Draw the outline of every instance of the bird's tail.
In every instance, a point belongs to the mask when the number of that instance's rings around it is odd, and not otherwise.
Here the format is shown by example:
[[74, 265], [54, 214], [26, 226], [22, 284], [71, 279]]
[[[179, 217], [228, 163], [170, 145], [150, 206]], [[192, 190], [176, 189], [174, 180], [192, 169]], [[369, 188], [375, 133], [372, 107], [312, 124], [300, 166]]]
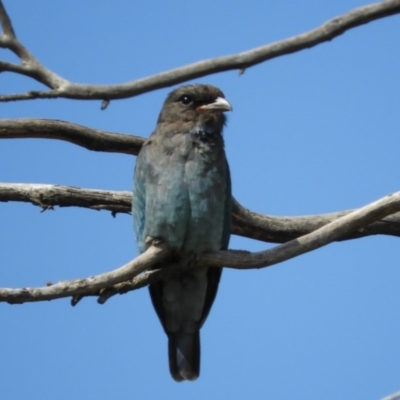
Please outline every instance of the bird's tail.
[[169, 334], [169, 362], [170, 372], [174, 380], [178, 382], [185, 380], [194, 380], [198, 378], [200, 370], [200, 336], [198, 330], [196, 333], [192, 334], [180, 332]]

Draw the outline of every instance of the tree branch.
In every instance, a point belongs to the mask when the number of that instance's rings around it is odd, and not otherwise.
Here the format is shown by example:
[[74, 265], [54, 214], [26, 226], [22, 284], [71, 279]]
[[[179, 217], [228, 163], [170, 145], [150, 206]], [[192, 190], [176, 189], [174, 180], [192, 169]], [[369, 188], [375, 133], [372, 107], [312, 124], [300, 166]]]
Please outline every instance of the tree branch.
[[237, 69], [242, 72], [247, 68], [277, 57], [296, 52], [319, 44], [334, 39], [348, 30], [375, 20], [400, 13], [400, 0], [387, 0], [358, 8], [331, 20], [319, 27], [303, 34], [240, 53], [202, 61], [148, 77], [117, 85], [96, 85], [72, 83], [50, 71], [38, 62], [23, 46], [16, 38], [10, 21], [0, 0], [0, 21], [3, 27], [3, 34], [0, 38], [0, 47], [7, 48], [19, 56], [23, 61], [23, 65], [17, 68], [9, 63], [1, 63], [0, 71], [7, 71], [26, 75], [44, 84], [52, 90], [0, 96], [0, 101], [9, 101], [42, 98], [52, 98], [59, 97], [86, 100], [107, 100], [128, 98], [161, 88], [167, 87], [193, 79], [216, 73]]
[[89, 189], [83, 189], [75, 187], [67, 186], [43, 184], [26, 184], [0, 183], [0, 202], [16, 201], [21, 202], [29, 202], [42, 208], [43, 211], [54, 208], [54, 206], [65, 207], [81, 207], [96, 210], [106, 210], [110, 211], [114, 214], [119, 213], [131, 213], [132, 192], [120, 192]]
[[30, 288], [12, 289], [4, 288], [0, 289], [0, 302], [7, 302], [11, 304], [17, 304], [27, 302], [33, 302], [87, 294], [98, 291], [108, 286], [119, 283], [138, 275], [156, 263], [160, 261], [168, 255], [169, 251], [167, 247], [163, 244], [151, 245], [147, 251], [123, 266], [113, 271], [82, 279], [63, 281], [40, 288]]
[[[283, 216], [273, 216], [257, 213], [243, 207], [233, 198], [233, 229], [232, 233], [241, 236], [263, 241], [275, 243], [283, 243], [307, 234], [354, 211], [355, 210], [347, 210], [324, 214], [289, 217]], [[373, 235], [382, 234], [400, 237], [400, 213], [396, 213], [387, 216], [383, 219], [364, 226], [340, 238], [339, 241], [359, 238]]]
[[397, 392], [392, 394], [381, 399], [382, 400], [399, 400], [400, 398], [400, 391]]
[[0, 23], [2, 27], [3, 31], [3, 35], [4, 35], [15, 38], [15, 33], [10, 19], [2, 3], [2, 1], [0, 1]]
[[[391, 214], [400, 211], [400, 192], [397, 192], [352, 212], [320, 228], [315, 231], [266, 251], [251, 253], [240, 251], [220, 251], [199, 255], [195, 267], [207, 266], [224, 267], [239, 269], [245, 269], [264, 268], [279, 263], [324, 246], [338, 239], [351, 232]], [[75, 304], [82, 296], [92, 295], [102, 289], [136, 276], [168, 255], [168, 250], [163, 244], [151, 245], [148, 250], [131, 262], [116, 270], [89, 278], [63, 282], [42, 288], [0, 289], [0, 302], [19, 303], [54, 299], [63, 297], [76, 296]], [[148, 283], [150, 279], [160, 279], [167, 274], [173, 273], [173, 269], [169, 269], [147, 273], [143, 279], [139, 278], [124, 285], [115, 286], [105, 290], [106, 294], [98, 300], [102, 303], [123, 288], [125, 292], [141, 287]]]
[[113, 152], [127, 154], [137, 155], [145, 139], [137, 136], [103, 131], [64, 121], [56, 120], [27, 118], [25, 119], [0, 119], [0, 139], [34, 138], [53, 139], [66, 141], [80, 146], [93, 151]]
[[[130, 213], [132, 197], [131, 192], [121, 192], [98, 190], [56, 185], [40, 184], [28, 184], [0, 183], [0, 202], [16, 201], [21, 202], [28, 202], [38, 206], [43, 210], [52, 209], [56, 206], [63, 207], [81, 207], [96, 210], [110, 210], [114, 216], [117, 213]], [[279, 217], [260, 214], [246, 209], [234, 199], [232, 217], [232, 233], [241, 236], [273, 243], [283, 243], [311, 232], [352, 212], [352, 210], [327, 214], [295, 217]], [[400, 237], [400, 212], [386, 217], [384, 220], [374, 222], [344, 236], [339, 240], [345, 240], [380, 234], [392, 235]]]
[[21, 65], [10, 63], [0, 62], [0, 72], [4, 72], [6, 71], [21, 74], [30, 77], [47, 86], [53, 89], [57, 89], [62, 91], [62, 87], [69, 82], [42, 65], [22, 44], [17, 38], [11, 21], [1, 0], [0, 1], [0, 21], [3, 31], [2, 35], [0, 37], [0, 47], [11, 51], [21, 59]]
[[201, 261], [206, 265], [214, 265], [219, 267], [228, 266], [231, 268], [242, 269], [264, 268], [316, 249], [334, 241], [342, 238], [346, 235], [386, 216], [400, 211], [400, 192], [396, 192], [380, 199], [368, 205], [353, 211], [333, 221], [310, 233], [266, 251], [241, 255], [231, 251], [227, 252], [220, 251], [210, 254], [205, 254], [201, 256]]

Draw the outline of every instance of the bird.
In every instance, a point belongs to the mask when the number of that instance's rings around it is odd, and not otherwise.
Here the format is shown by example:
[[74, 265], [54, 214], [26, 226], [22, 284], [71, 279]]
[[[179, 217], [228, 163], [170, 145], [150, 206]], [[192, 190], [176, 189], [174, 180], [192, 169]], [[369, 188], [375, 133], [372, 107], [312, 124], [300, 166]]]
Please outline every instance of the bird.
[[171, 252], [170, 257], [156, 265], [152, 269], [167, 268], [178, 264], [180, 269], [157, 282], [149, 285], [151, 301], [168, 339], [168, 353], [170, 374], [175, 381], [192, 381], [198, 378], [200, 373], [200, 330], [209, 313], [217, 293], [222, 269], [217, 267], [199, 267], [189, 268], [198, 254], [228, 249], [231, 226], [231, 183], [230, 172], [224, 148], [223, 129], [226, 123], [225, 112], [233, 110], [221, 90], [211, 85], [195, 84], [182, 86], [172, 91], [167, 97], [160, 112], [155, 129], [139, 152], [135, 168], [132, 212], [135, 232], [139, 253], [143, 253], [151, 244], [151, 240], [158, 240], [167, 244]]

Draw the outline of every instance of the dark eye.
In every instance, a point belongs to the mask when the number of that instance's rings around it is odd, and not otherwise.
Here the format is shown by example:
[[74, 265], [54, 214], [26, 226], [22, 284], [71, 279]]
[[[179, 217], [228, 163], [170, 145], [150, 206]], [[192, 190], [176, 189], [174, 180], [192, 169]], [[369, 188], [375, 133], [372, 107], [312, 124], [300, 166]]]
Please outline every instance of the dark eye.
[[192, 98], [190, 96], [186, 95], [182, 95], [179, 99], [180, 102], [184, 105], [190, 105], [188, 104], [192, 103]]

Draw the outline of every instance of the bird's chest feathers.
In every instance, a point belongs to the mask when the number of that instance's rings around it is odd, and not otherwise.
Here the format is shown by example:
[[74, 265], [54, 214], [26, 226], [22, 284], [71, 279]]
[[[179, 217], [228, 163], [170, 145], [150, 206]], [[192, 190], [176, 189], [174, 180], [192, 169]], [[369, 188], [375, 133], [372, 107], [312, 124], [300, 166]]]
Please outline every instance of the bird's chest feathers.
[[158, 183], [159, 187], [163, 194], [163, 199], [158, 206], [169, 210], [163, 222], [163, 232], [159, 232], [173, 247], [182, 248], [189, 251], [210, 251], [219, 249], [221, 245], [225, 199], [226, 195], [226, 174], [225, 159], [222, 142], [218, 143], [217, 138], [211, 138], [210, 134], [194, 131], [194, 132], [173, 136], [168, 142], [164, 142], [164, 154], [170, 161], [165, 164]]
[[197, 163], [204, 164], [217, 162], [223, 152], [223, 140], [220, 134], [216, 134], [212, 130], [195, 127], [187, 133], [180, 133], [164, 140], [164, 151], [166, 155], [174, 159], [179, 159], [183, 162], [196, 160]]
[[213, 153], [215, 156], [218, 151], [218, 146], [220, 143], [220, 138], [218, 134], [218, 136], [212, 131], [205, 129], [195, 129], [188, 134], [188, 136], [190, 141], [192, 145], [193, 150], [207, 158], [208, 157], [213, 158]]

